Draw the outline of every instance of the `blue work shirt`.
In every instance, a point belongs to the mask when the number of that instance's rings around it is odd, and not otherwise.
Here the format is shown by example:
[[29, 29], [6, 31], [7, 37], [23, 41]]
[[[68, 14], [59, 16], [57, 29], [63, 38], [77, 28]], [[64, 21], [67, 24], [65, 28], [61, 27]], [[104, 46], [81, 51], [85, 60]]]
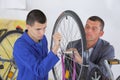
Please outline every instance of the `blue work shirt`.
[[48, 80], [48, 73], [58, 61], [59, 59], [51, 50], [48, 54], [48, 48], [47, 48], [48, 46], [47, 41], [45, 35], [43, 37], [38, 43], [32, 40], [27, 33], [27, 29], [19, 39], [18, 38], [14, 45], [13, 55], [17, 66], [18, 68], [18, 73], [17, 80]]

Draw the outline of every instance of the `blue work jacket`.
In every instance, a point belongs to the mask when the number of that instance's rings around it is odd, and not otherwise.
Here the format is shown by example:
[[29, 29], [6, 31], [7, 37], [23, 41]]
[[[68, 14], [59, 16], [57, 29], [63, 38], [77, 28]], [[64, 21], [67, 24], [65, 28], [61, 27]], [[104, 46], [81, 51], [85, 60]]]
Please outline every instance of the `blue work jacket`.
[[47, 46], [48, 48], [47, 41], [45, 35], [43, 37], [40, 41], [40, 42], [37, 43], [31, 39], [27, 33], [27, 31], [25, 31], [22, 36], [18, 39], [17, 40], [14, 45], [13, 55], [18, 69], [18, 73], [17, 80], [48, 80], [48, 73], [58, 61], [59, 59], [51, 50], [48, 54], [48, 50]]

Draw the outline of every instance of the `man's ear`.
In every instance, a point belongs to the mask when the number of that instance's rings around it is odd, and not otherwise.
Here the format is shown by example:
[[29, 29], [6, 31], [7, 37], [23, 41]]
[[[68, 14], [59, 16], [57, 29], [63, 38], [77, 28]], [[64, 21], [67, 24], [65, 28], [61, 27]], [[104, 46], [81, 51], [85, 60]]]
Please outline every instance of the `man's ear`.
[[100, 37], [102, 37], [104, 33], [104, 31], [100, 31]]

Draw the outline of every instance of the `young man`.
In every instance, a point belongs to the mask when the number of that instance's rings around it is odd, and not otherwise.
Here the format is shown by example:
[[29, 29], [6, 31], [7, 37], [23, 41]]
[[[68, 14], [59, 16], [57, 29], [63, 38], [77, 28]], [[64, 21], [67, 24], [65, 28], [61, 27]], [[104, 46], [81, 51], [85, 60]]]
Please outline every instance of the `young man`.
[[21, 37], [18, 39], [17, 40], [14, 45], [13, 55], [17, 66], [18, 68], [18, 73], [17, 80], [48, 80], [48, 73], [58, 61], [60, 59], [56, 56], [57, 52], [58, 48], [59, 48], [59, 44], [61, 39], [61, 35], [58, 33], [54, 34], [53, 38], [54, 40], [54, 45], [52, 49], [49, 53], [48, 50], [48, 46], [46, 36], [44, 35], [47, 24], [46, 16], [45, 15], [42, 11], [38, 10], [33, 10], [28, 13], [26, 21], [26, 28], [27, 28]]
[[[85, 64], [88, 64], [89, 65], [87, 73], [83, 74], [80, 75], [83, 75], [85, 79], [83, 80], [92, 80], [91, 74], [94, 75], [96, 74], [94, 73], [91, 73], [94, 72], [97, 70], [98, 71], [97, 76], [98, 78], [98, 73], [100, 73], [102, 75], [99, 80], [105, 80], [103, 79], [108, 80], [106, 79], [110, 77], [109, 76], [108, 73], [104, 64], [104, 60], [106, 60], [113, 59], [115, 54], [114, 53], [114, 49], [112, 45], [110, 45], [110, 43], [102, 39], [100, 39], [101, 35], [102, 37], [104, 33], [103, 29], [104, 27], [104, 22], [100, 17], [96, 16], [93, 16], [89, 17], [86, 23], [85, 27], [85, 31], [86, 37], [87, 47], [88, 53], [86, 53], [84, 54], [89, 56], [88, 57], [84, 56]], [[78, 40], [75, 40], [77, 41], [70, 42], [68, 45], [68, 49], [74, 50], [75, 56], [75, 61], [80, 64], [84, 63], [84, 61], [83, 61], [81, 56], [78, 54], [81, 53], [81, 44], [80, 42], [82, 41]], [[70, 44], [75, 45], [71, 47], [70, 45], [72, 45]], [[83, 72], [85, 72], [84, 70]]]

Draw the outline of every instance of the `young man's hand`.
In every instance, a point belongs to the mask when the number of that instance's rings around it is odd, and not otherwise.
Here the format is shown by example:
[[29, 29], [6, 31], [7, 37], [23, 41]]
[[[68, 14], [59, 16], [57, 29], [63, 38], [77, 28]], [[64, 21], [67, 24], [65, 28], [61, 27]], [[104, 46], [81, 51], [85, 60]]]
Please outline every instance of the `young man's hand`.
[[60, 46], [60, 42], [62, 37], [61, 37], [60, 33], [57, 32], [53, 35], [54, 45], [52, 49], [52, 50], [56, 55], [57, 53], [57, 52]]

